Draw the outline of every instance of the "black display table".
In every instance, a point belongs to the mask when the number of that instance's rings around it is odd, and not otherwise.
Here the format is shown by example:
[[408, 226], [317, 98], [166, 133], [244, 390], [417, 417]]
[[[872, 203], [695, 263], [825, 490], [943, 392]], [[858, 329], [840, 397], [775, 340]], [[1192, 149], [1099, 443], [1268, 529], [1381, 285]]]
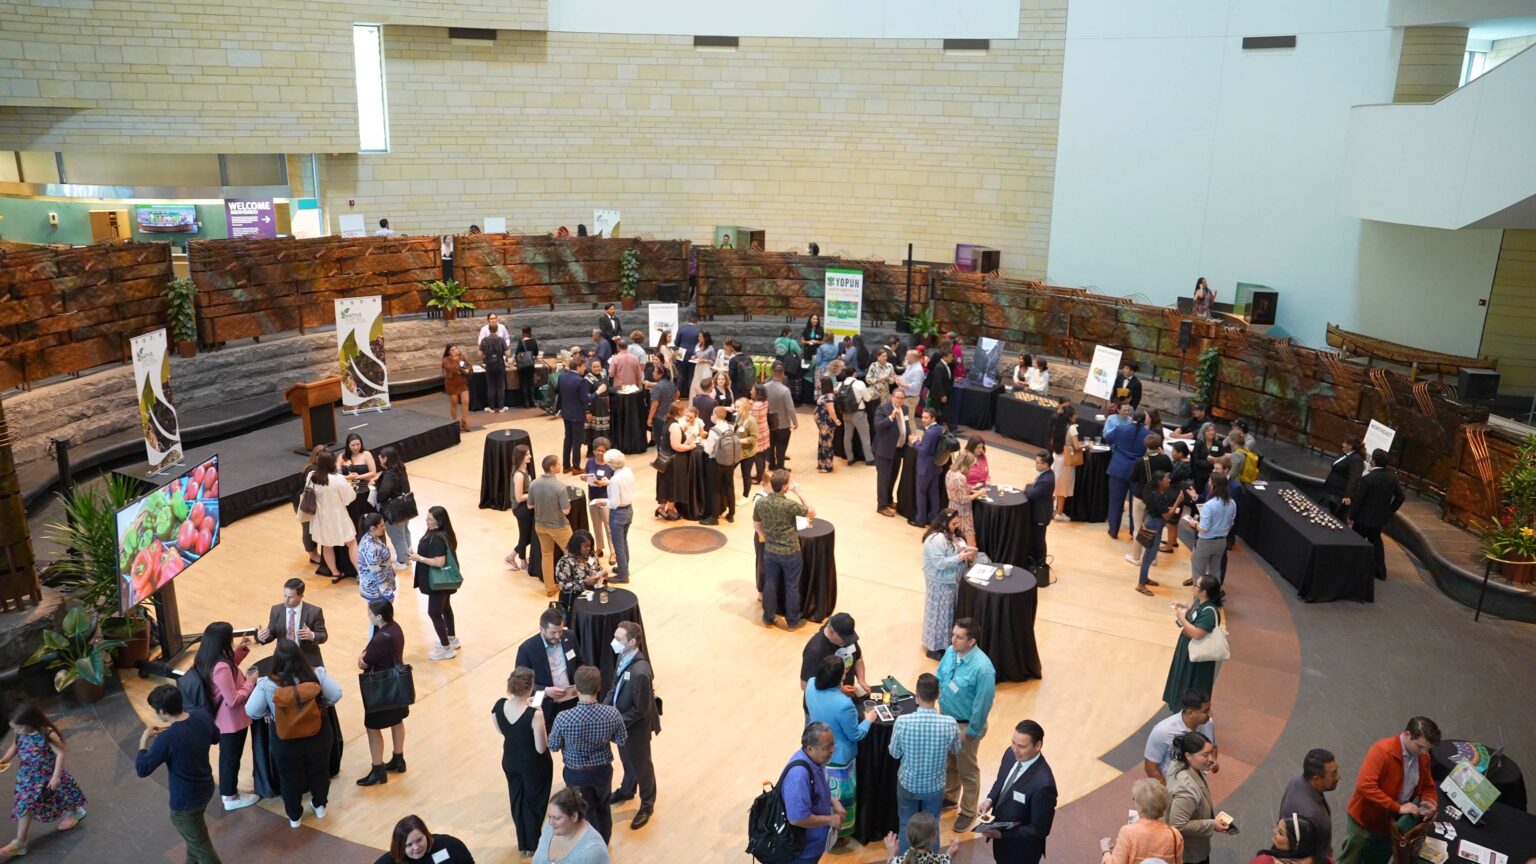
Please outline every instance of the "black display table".
[[[275, 798], [281, 796], [281, 784], [271, 746], [275, 734], [270, 718], [252, 721], [250, 728], [255, 793], [262, 798]], [[333, 705], [325, 709], [325, 721], [331, 728], [333, 736], [328, 767], [329, 775], [333, 778], [339, 775], [341, 766], [344, 744], [338, 713]], [[256, 662], [257, 674], [264, 677], [270, 675], [274, 658], [269, 656]], [[338, 676], [336, 680], [346, 689], [348, 683]]]
[[[512, 475], [514, 470], [513, 453], [519, 444], [531, 446], [529, 433], [519, 429], [504, 429], [487, 433], [483, 451], [479, 509], [510, 510], [513, 505]], [[532, 460], [529, 466], [530, 479], [536, 474]]]
[[903, 449], [900, 471], [896, 486], [895, 505], [899, 517], [910, 520], [916, 517], [916, 479], [918, 454], [916, 446], [909, 443]]
[[1108, 498], [1108, 481], [1107, 470], [1112, 454], [1111, 448], [1105, 447], [1092, 449], [1084, 454], [1084, 463], [1075, 468], [1073, 495], [1067, 500], [1065, 512], [1073, 521], [1092, 522], [1107, 522]]
[[[478, 412], [488, 406], [491, 373], [477, 366], [477, 371], [472, 372], [469, 378], [470, 410]], [[511, 407], [520, 401], [520, 393], [513, 381], [514, 372], [509, 369], [503, 371], [500, 375], [503, 392], [503, 405]]]
[[[567, 520], [573, 532], [579, 530], [591, 531], [588, 503], [585, 492], [575, 487], [568, 487], [573, 495]], [[528, 555], [527, 576], [543, 579], [541, 542], [535, 529], [531, 537]], [[563, 550], [556, 549], [556, 560], [563, 554]]]
[[[1527, 808], [1527, 795], [1522, 772], [1518, 764], [1506, 755], [1500, 753], [1490, 766], [1483, 771], [1484, 775], [1500, 792], [1498, 802], [1523, 811]], [[1455, 739], [1446, 739], [1435, 745], [1430, 752], [1432, 762], [1431, 769], [1437, 788], [1450, 773], [1454, 761], [1465, 759], [1472, 762], [1475, 767], [1483, 768], [1477, 757], [1487, 758], [1498, 746], [1482, 745], [1481, 750], [1475, 748], [1471, 742]]]
[[977, 499], [972, 502], [977, 548], [997, 564], [1010, 564], [1023, 569], [1033, 565], [1030, 552], [1035, 527], [1030, 516], [1030, 506], [1022, 491], [1004, 494], [992, 487], [988, 493], [991, 500]]
[[[996, 431], [1005, 437], [1041, 447], [1048, 447], [1051, 428], [1059, 403], [1056, 397], [1023, 391], [1003, 394], [997, 401]], [[1091, 441], [1094, 437], [1103, 435], [1103, 422], [1095, 419], [1105, 409], [1085, 404], [1077, 404], [1079, 435]]]
[[[893, 732], [894, 720], [887, 722], [876, 719], [858, 746], [856, 768], [856, 810], [853, 837], [863, 845], [880, 843], [886, 834], [898, 830], [899, 815], [896, 794], [900, 761], [890, 756], [888, 748]], [[889, 706], [896, 717], [916, 711], [916, 700], [908, 697], [892, 702]], [[873, 705], [884, 688], [876, 684], [869, 699], [853, 699], [861, 720], [867, 704]]]
[[705, 507], [703, 467], [706, 457], [701, 447], [676, 454], [660, 481], [674, 504], [680, 517], [691, 520], [703, 519]]
[[[1450, 803], [1449, 796], [1440, 791], [1439, 798], [1441, 811], [1437, 814], [1436, 821], [1454, 826], [1458, 839], [1448, 842], [1448, 862], [1460, 862], [1466, 860], [1457, 854], [1463, 839], [1508, 856], [1509, 864], [1522, 864], [1536, 857], [1536, 817], [1496, 800], [1477, 825], [1472, 824], [1465, 817], [1453, 819], [1443, 809]], [[1426, 836], [1438, 836], [1432, 831]]]
[[[833, 454], [836, 459], [847, 459], [845, 440], [847, 425], [846, 424], [835, 427], [834, 434]], [[873, 453], [865, 454], [862, 440], [855, 433], [853, 442], [854, 452], [854, 460], [861, 460], [873, 466]], [[872, 402], [864, 409], [872, 443], [875, 424], [874, 418], [876, 405]]]
[[958, 424], [978, 432], [993, 428], [999, 396], [1003, 390], [1002, 385], [995, 385], [990, 388], [957, 383], [952, 398], [958, 399]]
[[648, 393], [642, 389], [632, 393], [611, 392], [609, 396], [611, 412], [609, 437], [612, 445], [627, 455], [642, 454], [648, 449], [649, 431], [645, 421], [649, 403]]
[[[800, 582], [802, 597], [801, 609], [803, 618], [818, 622], [826, 620], [833, 613], [837, 598], [837, 570], [835, 556], [835, 527], [825, 519], [817, 518], [799, 532], [802, 562]], [[764, 584], [764, 547], [762, 541], [757, 539], [754, 531], [755, 577], [757, 591], [761, 594]], [[780, 610], [786, 609], [781, 582], [776, 608]]]
[[1041, 677], [1041, 663], [1034, 633], [1034, 626], [1038, 602], [1037, 581], [1034, 573], [1015, 566], [1002, 580], [991, 579], [984, 587], [976, 586], [963, 576], [959, 580], [959, 587], [955, 610], [956, 619], [967, 617], [975, 619], [982, 626], [982, 635], [978, 643], [995, 667], [998, 681], [1025, 681]]
[[[570, 625], [573, 637], [583, 660], [599, 667], [602, 674], [602, 691], [604, 695], [611, 689], [618, 658], [610, 647], [617, 626], [623, 621], [632, 621], [642, 626], [641, 649], [649, 659], [650, 655], [644, 634], [645, 629], [637, 596], [626, 588], [595, 589], [591, 600], [578, 595], [573, 604]], [[608, 603], [600, 602], [605, 590], [608, 597]]]
[[1239, 537], [1296, 588], [1300, 597], [1307, 602], [1326, 602], [1338, 600], [1374, 602], [1373, 553], [1370, 543], [1348, 528], [1340, 530], [1313, 524], [1294, 511], [1278, 496], [1281, 489], [1296, 489], [1291, 483], [1269, 482], [1264, 490], [1249, 486], [1240, 505], [1244, 514], [1239, 526]]

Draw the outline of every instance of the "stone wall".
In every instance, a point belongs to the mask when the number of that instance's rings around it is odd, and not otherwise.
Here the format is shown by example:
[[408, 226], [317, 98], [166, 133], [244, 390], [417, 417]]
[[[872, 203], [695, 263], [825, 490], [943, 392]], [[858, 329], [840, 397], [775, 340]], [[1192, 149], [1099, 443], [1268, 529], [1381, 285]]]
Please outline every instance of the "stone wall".
[[[791, 253], [731, 250], [700, 246], [696, 251], [698, 262], [698, 301], [701, 312], [708, 315], [780, 315], [804, 319], [811, 314], [823, 314], [827, 269], [849, 269], [863, 272], [863, 312], [866, 319], [894, 321], [904, 315], [907, 299], [906, 266], [873, 259], [851, 259], [827, 255], [813, 256]], [[911, 309], [915, 313], [928, 306], [930, 269], [925, 265], [912, 267]]]

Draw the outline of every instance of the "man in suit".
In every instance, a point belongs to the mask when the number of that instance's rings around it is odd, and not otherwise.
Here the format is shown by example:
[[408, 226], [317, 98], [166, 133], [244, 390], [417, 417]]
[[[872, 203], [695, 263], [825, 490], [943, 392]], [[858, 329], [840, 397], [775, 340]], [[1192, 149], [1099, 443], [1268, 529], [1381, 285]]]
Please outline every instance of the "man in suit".
[[1140, 380], [1134, 377], [1140, 366], [1134, 361], [1126, 360], [1122, 364], [1121, 370], [1114, 381], [1111, 393], [1112, 400], [1129, 404], [1133, 410], [1138, 407], [1141, 400], [1142, 389]]
[[558, 607], [551, 606], [542, 613], [539, 620], [540, 632], [521, 643], [516, 653], [515, 666], [533, 669], [535, 685], [544, 690], [542, 709], [547, 728], [552, 728], [555, 717], [575, 704], [577, 692], [573, 682], [575, 671], [586, 663], [577, 650], [574, 637], [564, 630], [564, 616]]
[[907, 441], [912, 429], [911, 420], [905, 407], [905, 393], [897, 387], [891, 391], [890, 400], [880, 405], [876, 410], [872, 447], [877, 471], [877, 512], [886, 517], [893, 517], [897, 514], [893, 502], [893, 494]]
[[772, 367], [772, 376], [765, 386], [768, 405], [770, 437], [769, 469], [774, 470], [785, 467], [786, 455], [792, 430], [799, 428], [793, 398], [785, 379], [785, 369], [782, 361], [775, 361]]
[[1035, 565], [1044, 564], [1047, 555], [1046, 532], [1053, 518], [1055, 487], [1055, 479], [1051, 464], [1050, 454], [1045, 451], [1038, 451], [1034, 462], [1037, 472], [1036, 480], [1025, 488], [1024, 494], [1030, 508], [1031, 518], [1035, 525], [1030, 552], [1030, 557]]
[[615, 804], [631, 800], [639, 790], [640, 806], [631, 823], [631, 830], [637, 830], [647, 824], [653, 812], [656, 795], [656, 780], [651, 754], [651, 736], [661, 730], [653, 687], [653, 671], [648, 659], [640, 649], [643, 632], [640, 624], [624, 620], [617, 626], [612, 644], [618, 658], [613, 684], [604, 701], [619, 710], [627, 731], [627, 740], [618, 747], [624, 773], [623, 780], [610, 800]]
[[943, 341], [936, 350], [936, 355], [932, 360], [925, 385], [928, 393], [928, 404], [940, 417], [953, 418], [951, 406], [953, 391], [953, 374], [951, 366], [953, 359], [953, 346], [949, 341]]
[[1387, 579], [1381, 530], [1406, 499], [1401, 485], [1393, 473], [1387, 468], [1388, 452], [1378, 448], [1371, 455], [1372, 467], [1365, 472], [1356, 485], [1355, 494], [1348, 514], [1355, 532], [1369, 541], [1374, 549], [1374, 573], [1377, 580]]
[[612, 303], [607, 303], [604, 308], [604, 313], [599, 322], [599, 330], [603, 338], [609, 343], [610, 349], [616, 348], [616, 340], [622, 332], [619, 320], [616, 316], [616, 306]]
[[679, 327], [672, 344], [678, 352], [677, 363], [679, 392], [686, 394], [691, 391], [691, 384], [694, 370], [692, 360], [696, 350], [700, 331], [696, 315], [691, 315], [687, 322]]
[[917, 421], [921, 431], [921, 439], [917, 442], [916, 511], [914, 525], [925, 526], [944, 506], [943, 482], [945, 467], [934, 462], [945, 429], [936, 408], [925, 406], [917, 410]]
[[596, 394], [590, 393], [587, 382], [581, 373], [581, 358], [571, 357], [566, 373], [560, 376], [557, 383], [558, 405], [564, 428], [564, 435], [561, 462], [570, 469], [582, 465], [581, 452], [585, 436], [585, 424], [587, 415], [594, 399], [606, 393], [606, 384], [600, 385]]
[[327, 641], [328, 637], [322, 608], [304, 602], [305, 584], [300, 578], [291, 578], [284, 583], [283, 602], [270, 608], [268, 625], [257, 629], [256, 641], [263, 645], [279, 639], [289, 639], [297, 642], [301, 651], [311, 665], [316, 667], [324, 665], [319, 645]]
[[1042, 754], [1044, 731], [1034, 720], [1023, 720], [1016, 726], [1009, 749], [1003, 755], [996, 779], [990, 792], [977, 809], [984, 816], [990, 812], [996, 823], [1014, 823], [1012, 827], [1001, 829], [982, 827], [977, 832], [993, 840], [993, 859], [1000, 864], [1038, 864], [1045, 855], [1047, 838], [1051, 830], [1058, 794], [1053, 774]]

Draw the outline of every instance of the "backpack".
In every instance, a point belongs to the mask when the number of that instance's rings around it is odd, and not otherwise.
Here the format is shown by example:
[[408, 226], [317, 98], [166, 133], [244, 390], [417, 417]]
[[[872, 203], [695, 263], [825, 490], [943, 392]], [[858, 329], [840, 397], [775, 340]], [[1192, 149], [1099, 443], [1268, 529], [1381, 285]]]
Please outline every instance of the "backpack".
[[859, 401], [853, 387], [854, 378], [847, 378], [839, 387], [835, 395], [835, 405], [839, 413], [839, 418], [853, 415], [859, 411]]
[[739, 464], [742, 458], [742, 446], [734, 427], [716, 428], [719, 438], [715, 452], [715, 460], [720, 466], [730, 468]]
[[942, 434], [934, 453], [933, 459], [935, 464], [939, 466], [947, 466], [951, 459], [952, 455], [960, 450], [961, 446], [958, 438], [953, 431], [946, 429]]
[[321, 686], [314, 682], [302, 682], [296, 685], [276, 687], [272, 695], [273, 712], [275, 729], [278, 739], [293, 740], [308, 738], [319, 733], [323, 717], [319, 701]]
[[[754, 801], [749, 812], [747, 853], [762, 864], [787, 864], [799, 858], [805, 844], [805, 830], [790, 824], [782, 795], [782, 785], [789, 771], [797, 765], [805, 765], [808, 782], [813, 779], [811, 764], [803, 759], [796, 759], [786, 766], [779, 779], [771, 788], [764, 789]], [[812, 781], [812, 801], [816, 800], [815, 785]]]
[[480, 349], [483, 355], [483, 366], [493, 371], [505, 371], [505, 355], [507, 348], [506, 341], [501, 337], [493, 333], [480, 343]]
[[189, 669], [177, 679], [177, 687], [182, 696], [184, 709], [188, 711], [199, 710], [207, 710], [211, 715], [213, 706], [208, 705], [207, 689], [201, 676], [193, 669]]
[[1238, 478], [1244, 486], [1252, 484], [1259, 476], [1260, 465], [1258, 454], [1246, 448], [1237, 448], [1236, 452], [1242, 453], [1245, 457], [1243, 467]]

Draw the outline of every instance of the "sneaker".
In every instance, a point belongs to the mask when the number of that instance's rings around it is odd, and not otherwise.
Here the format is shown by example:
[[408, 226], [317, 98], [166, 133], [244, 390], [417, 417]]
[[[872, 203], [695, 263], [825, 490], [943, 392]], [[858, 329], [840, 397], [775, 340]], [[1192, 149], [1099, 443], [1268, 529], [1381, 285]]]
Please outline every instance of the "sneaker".
[[499, 413], [505, 413], [509, 411], [510, 409], [509, 407], [503, 406], [503, 407], [499, 409]]
[[494, 409], [490, 407], [483, 408], [483, 413], [495, 413]]
[[290, 828], [296, 829], [301, 826], [300, 820], [290, 819], [289, 822]]
[[1139, 557], [1131, 553], [1128, 553], [1123, 556], [1124, 560], [1134, 565], [1140, 565], [1141, 561]]
[[1071, 522], [1071, 517], [1063, 513], [1057, 513], [1054, 517], [1055, 521]]
[[322, 820], [326, 817], [327, 809], [326, 805], [318, 805], [313, 808], [314, 810], [315, 817]]
[[223, 806], [226, 811], [232, 811], [255, 805], [259, 800], [259, 796], [252, 794], [245, 794], [232, 796], [223, 797]]
[[428, 660], [447, 660], [455, 658], [457, 652], [450, 648], [445, 648], [440, 645], [434, 647], [428, 655]]
[[455, 635], [449, 639], [449, 648], [455, 652], [462, 647], [459, 639]]

